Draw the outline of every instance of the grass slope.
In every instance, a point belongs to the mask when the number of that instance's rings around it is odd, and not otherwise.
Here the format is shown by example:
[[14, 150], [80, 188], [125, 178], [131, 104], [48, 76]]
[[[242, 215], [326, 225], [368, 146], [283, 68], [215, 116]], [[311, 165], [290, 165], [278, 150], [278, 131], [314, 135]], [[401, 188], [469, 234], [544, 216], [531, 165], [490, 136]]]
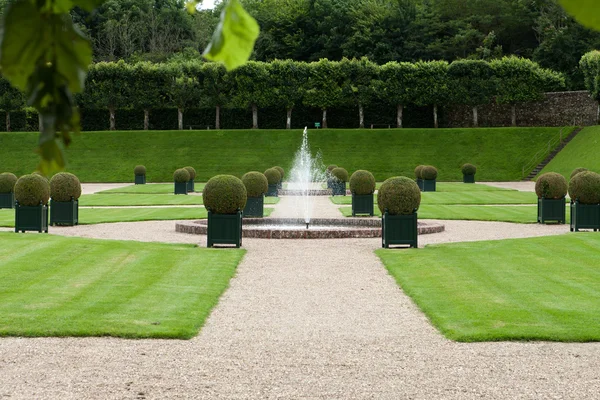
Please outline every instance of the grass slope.
[[[203, 197], [196, 195], [151, 194], [126, 194], [122, 193], [112, 194], [105, 194], [100, 194], [82, 195], [79, 201], [79, 206], [141, 206], [164, 205], [203, 205]], [[275, 197], [265, 197], [264, 204], [278, 204], [279, 198]]]
[[[133, 178], [133, 167], [138, 164], [146, 165], [148, 171], [147, 178], [149, 182], [170, 182], [175, 168], [192, 165], [198, 172], [197, 180], [204, 181], [217, 174], [231, 174], [239, 176], [251, 170], [263, 171], [274, 165], [279, 165], [288, 170], [301, 141], [302, 130], [219, 130], [206, 131], [145, 131], [85, 132], [75, 138], [67, 151], [69, 172], [76, 174], [84, 182], [131, 182]], [[324, 165], [335, 163], [352, 172], [358, 169], [369, 169], [379, 181], [398, 175], [412, 176], [415, 166], [419, 164], [432, 164], [439, 168], [439, 180], [456, 181], [463, 179], [459, 167], [467, 161], [478, 166], [477, 181], [512, 180], [521, 179], [521, 167], [553, 137], [557, 135], [561, 128], [481, 128], [477, 129], [449, 129], [311, 130], [309, 138], [313, 152], [321, 151]], [[33, 171], [39, 158], [34, 152], [38, 139], [38, 133], [0, 133], [0, 169], [21, 175]]]
[[187, 339], [195, 336], [228, 284], [245, 251], [233, 249], [227, 251], [199, 248], [192, 245], [176, 245], [72, 238], [44, 235], [19, 235], [0, 232], [0, 336], [114, 336], [132, 338], [170, 338]]
[[565, 178], [569, 179], [571, 172], [576, 168], [583, 167], [600, 173], [600, 157], [597, 156], [600, 154], [600, 126], [593, 126], [584, 129], [562, 150], [556, 156], [540, 173], [551, 172], [556, 172], [562, 174]]
[[404, 251], [390, 250], [376, 250], [377, 254], [405, 293], [410, 296], [438, 329], [448, 338], [459, 341], [541, 340], [558, 341], [600, 341], [600, 270], [598, 266], [598, 254], [600, 250], [600, 234], [588, 233], [539, 238], [438, 245]]

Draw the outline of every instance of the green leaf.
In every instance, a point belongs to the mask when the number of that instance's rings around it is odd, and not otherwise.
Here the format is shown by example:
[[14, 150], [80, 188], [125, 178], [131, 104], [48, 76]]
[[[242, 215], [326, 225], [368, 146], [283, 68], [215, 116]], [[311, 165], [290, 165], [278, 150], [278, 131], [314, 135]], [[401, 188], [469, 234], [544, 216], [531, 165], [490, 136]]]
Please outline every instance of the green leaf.
[[597, 0], [559, 0], [564, 9], [578, 20], [584, 26], [598, 30], [600, 30], [600, 7]]
[[219, 61], [223, 62], [228, 70], [234, 69], [243, 64], [248, 60], [252, 52], [254, 44], [259, 34], [259, 27], [254, 18], [247, 13], [238, 0], [230, 0], [222, 11], [220, 22], [216, 29], [211, 42], [207, 47], [203, 55], [206, 58], [213, 61]]

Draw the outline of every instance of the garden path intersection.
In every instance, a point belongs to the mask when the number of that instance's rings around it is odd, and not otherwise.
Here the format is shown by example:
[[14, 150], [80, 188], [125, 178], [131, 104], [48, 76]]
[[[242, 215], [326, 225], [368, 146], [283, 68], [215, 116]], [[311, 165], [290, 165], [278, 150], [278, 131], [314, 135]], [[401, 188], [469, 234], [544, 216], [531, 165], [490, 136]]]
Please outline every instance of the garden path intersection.
[[[600, 398], [600, 343], [505, 342], [459, 343], [445, 339], [398, 286], [373, 251], [381, 246], [381, 239], [277, 240], [244, 239], [243, 247], [248, 250], [227, 290], [197, 336], [190, 340], [130, 340], [110, 338], [0, 338], [0, 395], [11, 399], [54, 398], [60, 399], [283, 398], [347, 399], [353, 398], [410, 399], [595, 399]], [[446, 232], [420, 237], [420, 244], [541, 236], [567, 233], [567, 226], [465, 221], [442, 221], [446, 226]], [[51, 233], [60, 235], [167, 242], [197, 243], [199, 237], [174, 232], [175, 220], [52, 228]], [[316, 217], [340, 216], [336, 206], [325, 198], [316, 205]], [[290, 199], [283, 197], [271, 215], [275, 217]], [[203, 247], [207, 238], [200, 236]]]

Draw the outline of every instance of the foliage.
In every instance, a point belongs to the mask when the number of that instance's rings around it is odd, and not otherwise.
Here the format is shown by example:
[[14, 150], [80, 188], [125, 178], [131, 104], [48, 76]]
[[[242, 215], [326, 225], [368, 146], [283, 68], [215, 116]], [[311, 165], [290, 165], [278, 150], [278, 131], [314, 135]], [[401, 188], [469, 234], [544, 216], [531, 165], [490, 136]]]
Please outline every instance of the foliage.
[[580, 61], [580, 68], [583, 72], [585, 88], [589, 91], [592, 98], [597, 101], [600, 101], [600, 51], [594, 50], [583, 55]]
[[422, 179], [422, 169], [426, 166], [424, 165], [419, 165], [415, 168], [414, 172], [415, 178], [418, 179]]
[[368, 171], [364, 170], [356, 170], [351, 176], [349, 182], [350, 189], [352, 193], [359, 195], [366, 195], [373, 194], [375, 190], [376, 184], [375, 179], [372, 173]]
[[326, 169], [327, 173], [329, 173], [330, 174], [332, 170], [338, 167], [337, 165], [333, 164], [329, 165], [328, 165]]
[[414, 80], [415, 84], [412, 88], [414, 95], [414, 103], [421, 106], [432, 105], [443, 105], [448, 99], [449, 94], [448, 69], [448, 63], [445, 61], [434, 61], [426, 62], [420, 61], [415, 63]]
[[80, 98], [79, 102], [85, 107], [106, 109], [127, 108], [132, 107], [131, 90], [131, 84], [134, 73], [132, 67], [121, 60], [118, 62], [101, 62], [91, 65], [88, 73], [86, 79], [85, 91]]
[[453, 103], [475, 106], [489, 103], [496, 92], [496, 80], [494, 76], [494, 71], [488, 62], [481, 60], [458, 60], [452, 62], [448, 68], [449, 85]]
[[577, 200], [583, 204], [600, 204], [600, 174], [590, 171], [586, 171], [575, 175], [569, 182], [568, 190], [569, 196], [573, 201]]
[[264, 174], [267, 179], [269, 185], [274, 185], [279, 183], [282, 179], [282, 177], [279, 171], [275, 168], [270, 168], [266, 170], [265, 170]]
[[380, 212], [383, 213], [387, 210], [390, 215], [404, 215], [411, 214], [418, 210], [421, 200], [421, 191], [414, 181], [406, 177], [401, 177], [388, 178], [381, 186], [378, 191], [377, 202]]
[[535, 190], [538, 198], [555, 199], [560, 199], [564, 198], [568, 191], [568, 187], [566, 179], [561, 175], [557, 173], [551, 172], [541, 174], [538, 178], [535, 185]]
[[40, 204], [47, 205], [50, 195], [50, 186], [47, 179], [37, 174], [22, 175], [17, 181], [14, 187], [15, 199], [19, 204], [21, 206], [36, 206]]
[[472, 164], [467, 163], [463, 165], [462, 164], [461, 170], [464, 175], [475, 175], [477, 170], [476, 166]]
[[244, 183], [237, 177], [230, 175], [217, 175], [208, 181], [203, 191], [204, 204], [207, 209], [216, 214], [234, 214], [245, 207], [247, 199], [247, 192]]
[[269, 106], [272, 101], [269, 74], [266, 64], [252, 61], [251, 61], [224, 75], [225, 79], [229, 81], [232, 87], [231, 96], [231, 103], [241, 108], [248, 107], [254, 105], [261, 107]]
[[10, 193], [14, 191], [14, 187], [17, 181], [17, 176], [11, 173], [6, 172], [0, 174], [0, 193]]
[[169, 69], [163, 64], [155, 64], [147, 62], [139, 62], [132, 67], [131, 74], [131, 78], [129, 82], [130, 91], [130, 102], [131, 106], [136, 109], [148, 110], [154, 108], [158, 108], [166, 102], [165, 94], [169, 88], [170, 78]]
[[176, 170], [175, 171], [173, 175], [174, 182], [179, 183], [187, 183], [190, 179], [190, 174], [187, 169], [181, 168]]
[[183, 168], [186, 170], [187, 170], [190, 176], [190, 179], [188, 180], [193, 180], [195, 179], [197, 174], [196, 175], [196, 171], [193, 167], [189, 166], [187, 166]]
[[348, 104], [360, 106], [367, 105], [372, 101], [376, 94], [376, 89], [374, 83], [377, 80], [380, 67], [363, 56], [361, 59], [349, 59], [345, 58], [340, 61], [339, 65], [340, 73], [344, 78], [341, 84], [343, 98]]
[[377, 96], [383, 100], [394, 106], [401, 105], [405, 105], [415, 103], [416, 93], [414, 89], [417, 80], [416, 73], [416, 64], [407, 62], [400, 63], [391, 61], [380, 67], [379, 76], [379, 80], [374, 83], [377, 92]]
[[349, 176], [349, 175], [346, 169], [339, 167], [335, 168], [331, 171], [331, 173], [332, 177], [336, 180], [340, 182], [348, 182]]
[[589, 170], [586, 168], [578, 167], [580, 168], [575, 168], [570, 175], [570, 179], [571, 179], [576, 175], [581, 172], [584, 172]]
[[281, 176], [281, 181], [283, 180], [285, 173], [284, 169], [283, 168], [279, 166], [277, 166], [273, 167], [273, 168], [277, 169]]
[[134, 175], [146, 175], [146, 167], [143, 165], [136, 165], [134, 168]]
[[308, 64], [308, 79], [306, 83], [306, 91], [303, 100], [304, 104], [324, 110], [335, 106], [341, 104], [342, 100], [342, 88], [344, 77], [341, 73], [338, 62], [330, 61], [326, 59], [321, 60]]
[[425, 180], [434, 180], [437, 178], [438, 174], [438, 170], [434, 167], [429, 165], [425, 165], [421, 170], [421, 178]]
[[168, 73], [169, 85], [166, 89], [166, 95], [168, 96], [170, 103], [174, 105], [180, 110], [195, 106], [199, 103], [201, 94], [198, 77], [201, 73], [202, 64], [195, 62], [188, 62], [184, 63], [178, 63], [168, 64]]
[[81, 184], [78, 178], [70, 173], [62, 172], [54, 175], [50, 180], [50, 196], [53, 201], [64, 202], [80, 199], [81, 193]]
[[270, 95], [273, 99], [273, 103], [279, 105], [283, 106], [287, 109], [291, 109], [298, 104], [301, 104], [306, 88], [305, 84], [308, 77], [308, 64], [296, 62], [291, 60], [274, 60], [267, 65], [269, 76], [269, 86], [271, 91]]
[[268, 181], [265, 175], [257, 171], [252, 171], [243, 175], [241, 179], [246, 189], [248, 197], [260, 197], [265, 194], [268, 190]]
[[600, 12], [597, 7], [597, 3], [592, 0], [560, 0], [561, 5], [579, 21], [584, 25], [600, 31]]
[[22, 92], [11, 85], [9, 81], [5, 77], [0, 76], [0, 110], [4, 111], [7, 113], [14, 111], [21, 110], [25, 105], [25, 99]]

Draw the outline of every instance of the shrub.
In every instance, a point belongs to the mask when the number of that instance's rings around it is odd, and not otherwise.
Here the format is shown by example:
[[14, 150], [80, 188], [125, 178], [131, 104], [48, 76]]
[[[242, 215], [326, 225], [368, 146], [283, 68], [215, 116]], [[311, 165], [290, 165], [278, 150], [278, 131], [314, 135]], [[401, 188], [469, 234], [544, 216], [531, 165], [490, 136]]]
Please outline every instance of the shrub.
[[328, 174], [331, 174], [331, 171], [339, 166], [335, 165], [332, 164], [332, 165], [327, 166], [327, 170], [326, 168]]
[[174, 173], [173, 177], [175, 182], [180, 183], [188, 182], [190, 179], [190, 174], [186, 169], [182, 168], [181, 169], [177, 169]]
[[347, 171], [344, 168], [338, 167], [336, 168], [335, 168], [331, 171], [331, 175], [338, 181], [343, 182], [348, 182], [349, 175]]
[[243, 210], [246, 204], [247, 198], [247, 192], [244, 183], [237, 177], [230, 175], [217, 175], [208, 181], [203, 190], [203, 199], [205, 207], [212, 212], [216, 214], [234, 214], [239, 210]]
[[134, 174], [137, 175], [146, 175], [146, 167], [142, 165], [136, 165], [134, 169]]
[[600, 174], [589, 171], [585, 171], [577, 174], [572, 178], [569, 184], [568, 189], [569, 196], [573, 201], [578, 200], [583, 204], [600, 204]]
[[194, 180], [196, 176], [196, 171], [193, 167], [189, 166], [182, 168], [189, 172], [190, 178], [190, 180]]
[[10, 193], [14, 191], [14, 187], [16, 182], [17, 182], [17, 176], [11, 173], [1, 173], [0, 176], [0, 193]]
[[74, 175], [70, 173], [59, 173], [54, 175], [50, 181], [50, 196], [54, 201], [65, 202], [71, 201], [71, 199], [77, 200], [81, 195], [81, 184], [78, 178]]
[[272, 185], [277, 184], [281, 181], [282, 178], [280, 173], [277, 169], [273, 168], [268, 168], [264, 173], [267, 179], [268, 183]]
[[273, 167], [273, 168], [277, 169], [281, 176], [281, 180], [283, 180], [285, 172], [283, 168], [279, 166], [277, 166]]
[[376, 182], [373, 174], [368, 171], [364, 170], [356, 170], [352, 175], [349, 180], [350, 184], [350, 189], [354, 194], [361, 195], [368, 195], [374, 193], [376, 185]]
[[421, 192], [417, 184], [412, 180], [406, 177], [401, 176], [387, 179], [379, 189], [377, 198], [378, 206], [382, 214], [387, 210], [390, 215], [404, 215], [411, 214], [419, 208], [421, 200]]
[[477, 168], [473, 164], [465, 163], [461, 168], [463, 174], [466, 175], [475, 175]]
[[50, 195], [50, 187], [47, 179], [44, 177], [37, 174], [28, 174], [30, 175], [25, 175], [19, 178], [16, 183], [14, 189], [16, 202], [17, 200], [20, 206], [36, 206], [40, 204], [47, 205]]
[[553, 172], [548, 172], [550, 173], [545, 173], [539, 176], [536, 182], [535, 186], [535, 190], [538, 198], [555, 199], [559, 199], [564, 198], [567, 192], [568, 188], [567, 182], [565, 178], [561, 175]]
[[437, 178], [438, 172], [436, 168], [432, 166], [426, 166], [422, 167], [421, 174], [422, 179], [427, 180], [434, 180]]
[[422, 170], [424, 167], [424, 165], [420, 165], [416, 167], [414, 171], [416, 180], [417, 179], [422, 179]]
[[589, 170], [585, 168], [577, 168], [573, 170], [570, 176], [570, 180], [571, 179], [576, 175], [581, 172], [584, 172]]
[[33, 172], [33, 174], [41, 177], [49, 183], [49, 180], [45, 175], [38, 171], [34, 171], [36, 172]]
[[249, 197], [260, 197], [268, 191], [268, 181], [265, 175], [257, 171], [252, 171], [243, 175], [241, 179], [246, 189], [247, 195]]

